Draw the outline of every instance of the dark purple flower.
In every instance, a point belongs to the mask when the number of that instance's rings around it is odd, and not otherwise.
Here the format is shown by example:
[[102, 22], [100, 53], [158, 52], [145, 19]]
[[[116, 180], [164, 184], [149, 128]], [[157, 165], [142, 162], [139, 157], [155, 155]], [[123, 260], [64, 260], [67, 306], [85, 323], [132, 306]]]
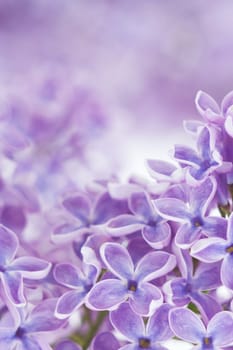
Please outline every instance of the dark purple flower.
[[224, 235], [226, 227], [226, 220], [220, 217], [208, 216], [208, 210], [214, 197], [216, 190], [216, 181], [212, 178], [207, 178], [204, 182], [197, 187], [190, 188], [189, 198], [189, 202], [187, 203], [175, 198], [161, 198], [154, 201], [154, 203], [160, 215], [168, 220], [174, 221], [180, 223], [180, 226], [176, 234], [175, 241], [177, 245], [184, 249], [189, 248], [202, 234], [214, 236]]
[[209, 322], [206, 329], [199, 317], [191, 311], [187, 309], [181, 308], [176, 308], [170, 311], [169, 319], [169, 323], [172, 330], [176, 336], [188, 342], [193, 343], [199, 345], [194, 349], [203, 350], [220, 350], [233, 342], [233, 335], [232, 331], [233, 325], [233, 314], [227, 311], [223, 311], [216, 314]]
[[45, 261], [39, 258], [26, 256], [15, 258], [16, 253], [19, 245], [18, 240], [15, 234], [4, 226], [0, 225], [0, 274], [1, 282], [3, 286], [5, 293], [7, 297], [13, 303], [18, 306], [23, 306], [26, 302], [23, 289], [24, 285], [23, 280], [24, 278], [31, 279], [41, 279], [47, 275], [51, 267], [51, 263]]
[[71, 290], [62, 295], [58, 300], [55, 312], [56, 317], [60, 318], [60, 319], [69, 317], [70, 315], [84, 303], [87, 297], [88, 293], [96, 281], [97, 277], [97, 269], [91, 265], [87, 265], [83, 264], [83, 272], [77, 267], [67, 263], [61, 263], [56, 265], [54, 271], [54, 277], [57, 282], [71, 289]]
[[139, 350], [147, 348], [153, 350], [163, 350], [168, 349], [161, 345], [161, 341], [162, 342], [171, 338], [173, 334], [169, 326], [168, 319], [168, 313], [171, 308], [168, 304], [164, 304], [158, 308], [154, 314], [148, 320], [146, 327], [143, 318], [133, 312], [128, 303], [123, 303], [118, 309], [110, 313], [110, 319], [112, 323], [116, 330], [120, 332], [127, 340], [130, 344], [124, 346], [119, 349], [126, 350]]
[[168, 244], [170, 240], [171, 232], [170, 226], [157, 214], [153, 206], [149, 195], [144, 192], [135, 192], [137, 193], [132, 193], [129, 199], [129, 207], [131, 211], [134, 215], [130, 214], [125, 214], [117, 216], [109, 221], [107, 225], [107, 232], [114, 236], [120, 236], [132, 233], [141, 230], [143, 237], [147, 243], [156, 249], [160, 249]]
[[101, 248], [101, 256], [108, 270], [114, 274], [117, 278], [112, 278], [100, 281], [91, 290], [87, 299], [87, 306], [92, 309], [99, 310], [113, 309], [129, 298], [129, 304], [136, 313], [143, 315], [151, 314], [156, 307], [161, 304], [163, 298], [159, 289], [154, 285], [147, 282], [164, 275], [173, 269], [176, 264], [175, 256], [164, 252], [151, 252], [147, 254], [134, 266], [133, 262], [126, 248], [116, 243], [104, 243]]

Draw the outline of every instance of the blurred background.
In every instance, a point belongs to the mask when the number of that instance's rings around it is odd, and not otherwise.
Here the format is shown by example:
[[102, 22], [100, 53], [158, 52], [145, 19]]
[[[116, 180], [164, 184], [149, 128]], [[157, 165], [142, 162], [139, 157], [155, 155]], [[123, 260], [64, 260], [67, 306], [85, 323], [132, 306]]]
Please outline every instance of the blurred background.
[[[233, 44], [232, 40], [233, 24], [232, 18], [233, 4], [231, 0], [216, 1], [150, 0], [100, 0], [96, 1], [76, 0], [58, 0], [54, 1], [42, 0], [0, 0], [0, 113], [4, 118], [14, 111], [13, 124], [17, 124], [23, 114], [28, 113], [32, 119], [36, 110], [53, 117], [53, 123], [57, 123], [58, 114], [62, 111], [64, 117], [68, 99], [79, 101], [74, 112], [80, 117], [71, 125], [79, 132], [83, 160], [87, 169], [83, 174], [96, 177], [108, 176], [113, 172], [119, 174], [144, 173], [144, 158], [166, 158], [168, 149], [175, 143], [190, 142], [182, 128], [182, 120], [198, 118], [194, 103], [195, 94], [200, 89], [206, 91], [219, 101], [232, 88], [233, 68]], [[62, 134], [57, 132], [53, 137], [60, 139]], [[28, 120], [23, 126], [24, 133], [26, 123], [28, 136]]]

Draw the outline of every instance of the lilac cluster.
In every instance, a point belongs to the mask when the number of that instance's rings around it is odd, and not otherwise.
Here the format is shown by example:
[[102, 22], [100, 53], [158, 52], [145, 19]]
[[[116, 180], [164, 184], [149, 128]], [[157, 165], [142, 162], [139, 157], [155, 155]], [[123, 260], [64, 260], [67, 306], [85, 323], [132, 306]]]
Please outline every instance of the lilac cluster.
[[[55, 203], [49, 210], [45, 202], [39, 198], [40, 190], [32, 179], [42, 176], [33, 167], [28, 171], [26, 165], [35, 160], [33, 155], [28, 154], [26, 164], [24, 157], [13, 157], [15, 176], [1, 183], [2, 196], [0, 206], [0, 348], [12, 350], [113, 350], [168, 349], [167, 341], [173, 339], [185, 341], [200, 350], [233, 349], [233, 167], [233, 93], [227, 94], [220, 107], [207, 93], [199, 92], [196, 98], [197, 109], [203, 121], [187, 121], [184, 126], [196, 143], [194, 148], [175, 144], [170, 162], [152, 159], [147, 161], [147, 166], [153, 182], [158, 186], [150, 186], [151, 182], [130, 179], [127, 183], [121, 183], [116, 179], [109, 181], [97, 181], [84, 189], [73, 186], [69, 191], [58, 192], [55, 182], [50, 184], [53, 197], [57, 195]], [[24, 168], [24, 185], [16, 183], [17, 173]], [[9, 155], [5, 142], [2, 159]], [[223, 289], [228, 292], [226, 297], [220, 294]], [[63, 171], [59, 165], [56, 171]], [[36, 127], [32, 119], [30, 125]]]

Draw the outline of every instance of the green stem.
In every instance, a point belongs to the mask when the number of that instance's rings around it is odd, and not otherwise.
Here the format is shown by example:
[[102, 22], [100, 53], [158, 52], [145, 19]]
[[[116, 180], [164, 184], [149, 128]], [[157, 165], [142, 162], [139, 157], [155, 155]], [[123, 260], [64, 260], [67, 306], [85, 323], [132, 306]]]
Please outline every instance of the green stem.
[[108, 313], [107, 311], [101, 311], [103, 312], [99, 312], [97, 318], [95, 322], [92, 326], [89, 333], [86, 335], [83, 345], [82, 343], [83, 350], [86, 350], [89, 346], [94, 337], [100, 328], [104, 320]]

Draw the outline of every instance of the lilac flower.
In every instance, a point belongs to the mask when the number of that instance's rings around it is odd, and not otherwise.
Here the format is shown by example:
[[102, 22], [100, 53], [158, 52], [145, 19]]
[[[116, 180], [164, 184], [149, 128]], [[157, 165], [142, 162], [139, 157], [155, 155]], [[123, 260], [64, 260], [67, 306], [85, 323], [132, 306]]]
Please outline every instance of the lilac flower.
[[108, 222], [107, 227], [107, 232], [114, 236], [119, 236], [135, 232], [140, 229], [142, 230], [142, 235], [146, 242], [154, 248], [159, 249], [165, 246], [169, 243], [171, 234], [171, 230], [169, 225], [157, 214], [152, 204], [150, 197], [144, 192], [137, 192], [132, 194], [129, 199], [129, 207], [131, 211], [134, 215], [130, 214], [125, 214], [117, 216]]
[[[0, 327], [0, 342], [1, 346], [5, 349], [28, 350], [52, 350], [46, 337], [46, 333], [48, 334], [50, 332], [55, 331], [61, 327], [64, 323], [64, 321], [59, 320], [54, 317], [54, 312], [56, 303], [56, 299], [48, 299], [41, 302], [34, 308], [30, 314], [26, 315], [21, 315], [18, 320], [13, 327], [6, 328]], [[42, 336], [43, 332], [45, 334]]]
[[221, 266], [221, 270], [220, 274], [222, 283], [229, 288], [233, 290], [233, 274], [232, 276], [233, 265], [233, 212], [228, 219], [228, 223], [226, 239], [222, 238], [214, 237], [212, 238], [202, 239], [195, 243], [191, 250], [191, 255], [202, 261], [208, 263], [215, 262], [223, 260]]
[[15, 234], [4, 226], [0, 225], [0, 274], [1, 282], [3, 286], [6, 296], [10, 299], [11, 302], [18, 306], [23, 306], [26, 302], [23, 290], [24, 285], [23, 280], [24, 278], [31, 279], [41, 279], [47, 275], [51, 267], [51, 263], [45, 261], [34, 257], [30, 257], [26, 256], [17, 258], [15, 260], [15, 256], [18, 249], [19, 243], [17, 238]]
[[70, 315], [84, 303], [87, 297], [88, 293], [96, 281], [97, 277], [97, 270], [94, 266], [88, 265], [83, 265], [83, 273], [79, 268], [67, 263], [61, 263], [56, 265], [54, 271], [54, 276], [57, 282], [73, 290], [67, 292], [61, 296], [58, 300], [55, 312], [56, 317], [60, 318], [60, 319], [69, 317]]
[[214, 236], [224, 235], [226, 227], [226, 220], [222, 218], [207, 216], [208, 211], [214, 196], [216, 189], [216, 181], [212, 178], [207, 178], [204, 182], [197, 187], [190, 188], [190, 195], [189, 202], [187, 204], [180, 200], [175, 198], [161, 198], [154, 201], [154, 203], [160, 215], [168, 220], [172, 220], [181, 224], [176, 234], [175, 241], [178, 246], [184, 249], [189, 248], [202, 234]]
[[233, 342], [233, 335], [232, 331], [233, 323], [233, 314], [227, 311], [223, 311], [216, 314], [209, 322], [206, 328], [197, 315], [187, 309], [181, 308], [176, 308], [170, 311], [169, 319], [169, 323], [172, 330], [176, 336], [188, 342], [193, 343], [198, 345], [194, 349], [201, 350], [221, 350], [223, 346], [224, 348], [229, 345]]
[[232, 163], [223, 161], [221, 154], [217, 150], [212, 143], [210, 131], [207, 127], [204, 127], [200, 133], [198, 137], [197, 148], [198, 152], [187, 146], [175, 145], [174, 153], [173, 157], [182, 165], [187, 167], [187, 173], [186, 177], [188, 182], [195, 185], [197, 183], [205, 180], [208, 176], [216, 171], [218, 173], [226, 173], [230, 171], [232, 167]]
[[95, 337], [93, 343], [93, 350], [118, 350], [120, 347], [118, 340], [115, 337], [111, 332], [102, 332]]
[[203, 317], [204, 321], [208, 323], [208, 321], [213, 315], [221, 310], [220, 306], [215, 299], [215, 298], [208, 294], [203, 292], [214, 290], [221, 285], [220, 276], [220, 268], [219, 264], [199, 264], [197, 268], [194, 270], [193, 262], [189, 252], [176, 248], [177, 263], [182, 276], [183, 277], [174, 277], [164, 284], [163, 290], [166, 295], [166, 300], [178, 306], [184, 306], [188, 304], [192, 301], [197, 306]]
[[120, 214], [123, 212], [127, 212], [127, 205], [125, 201], [118, 200], [112, 199], [109, 195], [107, 191], [103, 193], [99, 194], [94, 202], [85, 194], [80, 193], [67, 197], [62, 203], [66, 210], [75, 218], [75, 222], [70, 223], [66, 223], [56, 228], [55, 229], [52, 237], [54, 241], [67, 241], [67, 238], [71, 240], [77, 236], [85, 234], [94, 232], [99, 233], [104, 233], [103, 225], [111, 218]]
[[86, 305], [92, 309], [97, 310], [104, 310], [114, 308], [129, 298], [129, 304], [136, 313], [143, 315], [147, 315], [153, 312], [154, 308], [161, 304], [163, 298], [159, 289], [154, 285], [147, 282], [164, 275], [173, 269], [176, 264], [176, 260], [174, 256], [165, 252], [152, 252], [147, 254], [139, 261], [135, 267], [131, 258], [126, 248], [116, 243], [104, 243], [101, 248], [101, 256], [108, 270], [118, 278], [111, 278], [98, 282], [91, 290], [87, 299]]
[[160, 343], [171, 338], [173, 334], [169, 327], [168, 318], [168, 313], [171, 308], [167, 303], [158, 308], [154, 314], [149, 319], [146, 325], [141, 317], [133, 312], [128, 303], [123, 303], [117, 310], [110, 312], [110, 319], [113, 325], [131, 344], [127, 344], [119, 349], [126, 350], [139, 350], [145, 348], [156, 350], [165, 350], [166, 348]]

